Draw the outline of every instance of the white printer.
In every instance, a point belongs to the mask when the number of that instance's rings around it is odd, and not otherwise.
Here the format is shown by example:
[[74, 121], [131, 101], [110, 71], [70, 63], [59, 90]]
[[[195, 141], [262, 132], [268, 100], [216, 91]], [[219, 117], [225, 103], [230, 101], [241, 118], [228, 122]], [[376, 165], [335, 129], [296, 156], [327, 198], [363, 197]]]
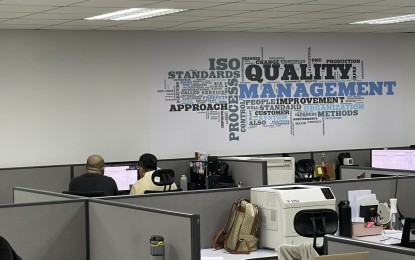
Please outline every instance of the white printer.
[[267, 161], [267, 181], [268, 185], [290, 184], [295, 183], [295, 157], [253, 157], [254, 159], [263, 160]]
[[223, 157], [221, 159], [245, 160], [250, 161], [267, 161], [267, 185], [271, 185], [290, 184], [295, 183], [295, 157]]
[[[283, 186], [273, 186], [254, 188], [251, 189], [251, 202], [257, 205], [260, 209], [259, 240], [260, 247], [271, 248], [275, 249], [281, 244], [294, 244], [313, 243], [312, 238], [308, 238], [298, 235], [294, 228], [293, 221], [297, 212], [308, 209], [330, 209], [335, 210], [335, 206], [336, 200], [330, 188], [328, 187], [309, 185], [287, 185]], [[322, 239], [317, 242], [321, 244]]]

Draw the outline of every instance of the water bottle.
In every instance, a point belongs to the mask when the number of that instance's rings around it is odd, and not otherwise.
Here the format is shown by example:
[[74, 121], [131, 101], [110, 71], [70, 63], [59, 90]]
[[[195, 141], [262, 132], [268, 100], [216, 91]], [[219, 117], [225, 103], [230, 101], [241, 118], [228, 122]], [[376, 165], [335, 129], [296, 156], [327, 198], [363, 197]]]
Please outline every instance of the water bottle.
[[187, 191], [188, 190], [187, 187], [188, 189], [187, 184], [187, 179], [186, 175], [181, 175], [180, 182], [180, 186], [183, 191]]
[[207, 172], [205, 175], [205, 189], [209, 189], [210, 188], [209, 183], [209, 177]]
[[339, 220], [339, 235], [342, 236], [351, 238], [352, 236], [352, 222], [351, 211], [350, 202], [347, 200], [343, 200], [338, 204]]
[[165, 260], [165, 254], [164, 237], [159, 235], [152, 235], [150, 239], [150, 260]]
[[399, 218], [397, 208], [397, 199], [395, 198], [391, 198], [390, 201], [390, 211], [391, 215], [390, 222], [390, 229], [396, 230], [400, 230]]

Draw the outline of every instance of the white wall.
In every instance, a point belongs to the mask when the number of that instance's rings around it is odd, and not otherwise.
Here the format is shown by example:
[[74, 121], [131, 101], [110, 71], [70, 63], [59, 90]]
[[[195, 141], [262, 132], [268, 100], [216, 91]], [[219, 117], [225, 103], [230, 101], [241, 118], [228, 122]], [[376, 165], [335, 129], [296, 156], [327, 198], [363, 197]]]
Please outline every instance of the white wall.
[[[154, 153], [160, 158], [192, 157], [197, 150], [223, 155], [309, 151], [408, 145], [415, 142], [413, 135], [415, 128], [411, 114], [415, 93], [413, 89], [415, 56], [414, 47], [415, 39], [414, 35], [360, 34], [285, 34], [166, 32], [109, 32], [59, 31], [18, 31], [6, 30], [0, 32], [0, 141], [0, 167], [82, 163], [90, 153], [101, 153], [107, 161], [136, 160], [141, 153], [148, 152]], [[257, 56], [266, 59], [270, 57], [283, 57], [287, 60], [296, 59], [307, 59], [307, 47], [311, 47], [311, 56], [326, 59], [360, 59], [364, 61], [365, 76], [364, 81], [396, 81], [395, 95], [365, 96], [363, 108], [356, 117], [344, 117], [338, 120], [326, 120], [324, 136], [321, 123], [295, 127], [295, 135], [291, 134], [290, 127], [256, 127], [239, 134], [239, 141], [229, 141], [229, 126], [225, 121], [222, 129], [219, 120], [207, 120], [207, 112], [168, 112], [172, 104], [179, 104], [174, 100], [167, 100], [165, 94], [157, 91], [172, 88], [176, 82], [168, 77], [168, 71], [209, 70], [209, 58], [237, 58]], [[226, 82], [226, 79], [211, 79], [218, 82]], [[186, 102], [197, 102], [191, 98]]]
[[415, 144], [415, 118], [414, 114], [415, 100], [415, 83], [414, 79], [415, 75], [415, 52], [414, 48], [415, 44], [415, 37], [406, 38], [408, 41], [403, 51], [404, 53], [404, 58], [403, 62], [405, 65], [403, 69], [404, 71], [405, 82], [408, 82], [405, 86], [405, 93], [407, 93], [405, 96], [405, 108], [403, 112], [405, 115], [405, 122], [404, 127], [406, 140], [406, 144]]

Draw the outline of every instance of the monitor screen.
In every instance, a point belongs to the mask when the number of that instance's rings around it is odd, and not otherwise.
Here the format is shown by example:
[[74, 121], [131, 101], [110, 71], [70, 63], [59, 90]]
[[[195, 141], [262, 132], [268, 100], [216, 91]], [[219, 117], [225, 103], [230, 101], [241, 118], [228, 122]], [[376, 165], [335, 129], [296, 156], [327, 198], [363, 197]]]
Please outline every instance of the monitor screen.
[[105, 165], [104, 174], [114, 179], [117, 185], [119, 190], [122, 191], [130, 190], [130, 186], [134, 184], [138, 179], [138, 162], [135, 162], [131, 163], [121, 163], [107, 164]]
[[415, 170], [415, 150], [372, 150], [371, 157], [371, 166], [377, 168], [393, 169], [410, 170]]

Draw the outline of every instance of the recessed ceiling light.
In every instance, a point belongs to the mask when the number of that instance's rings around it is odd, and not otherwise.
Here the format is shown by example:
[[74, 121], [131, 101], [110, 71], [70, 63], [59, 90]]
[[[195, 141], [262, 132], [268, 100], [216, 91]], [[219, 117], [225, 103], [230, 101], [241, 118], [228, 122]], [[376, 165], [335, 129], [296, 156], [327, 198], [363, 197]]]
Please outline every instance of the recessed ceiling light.
[[379, 19], [369, 20], [361, 21], [350, 23], [351, 24], [389, 24], [406, 22], [415, 20], [415, 14], [410, 14], [412, 15], [407, 15], [391, 17]]
[[189, 9], [158, 9], [138, 8], [132, 8], [115, 12], [100, 15], [92, 17], [86, 18], [84, 19], [89, 20], [112, 20], [116, 21], [125, 20], [138, 20], [159, 16], [180, 12], [188, 10]]

